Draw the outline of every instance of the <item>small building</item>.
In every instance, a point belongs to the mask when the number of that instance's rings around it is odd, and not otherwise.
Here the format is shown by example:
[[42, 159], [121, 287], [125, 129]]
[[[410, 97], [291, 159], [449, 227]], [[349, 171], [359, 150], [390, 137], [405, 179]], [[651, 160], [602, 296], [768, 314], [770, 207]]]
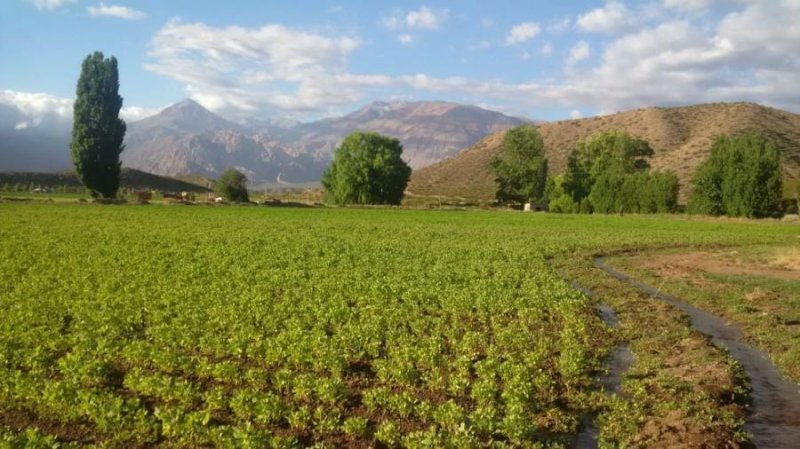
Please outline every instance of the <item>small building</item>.
[[534, 212], [547, 211], [548, 207], [546, 203], [525, 202], [523, 206], [523, 211], [528, 212], [532, 211]]

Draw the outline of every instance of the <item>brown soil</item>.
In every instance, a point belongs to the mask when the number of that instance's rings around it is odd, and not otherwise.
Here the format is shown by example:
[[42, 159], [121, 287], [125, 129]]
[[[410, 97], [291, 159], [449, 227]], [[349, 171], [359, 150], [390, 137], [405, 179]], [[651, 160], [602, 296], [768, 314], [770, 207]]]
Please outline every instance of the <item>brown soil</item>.
[[44, 434], [55, 436], [59, 442], [71, 442], [85, 444], [90, 444], [97, 441], [96, 431], [89, 424], [81, 423], [66, 423], [53, 419], [40, 416], [28, 411], [15, 409], [0, 410], [0, 424], [7, 426], [17, 431], [22, 431], [29, 428], [36, 428]]
[[748, 275], [789, 280], [800, 280], [800, 267], [776, 263], [767, 265], [741, 261], [735, 258], [733, 253], [702, 251], [696, 251], [687, 253], [649, 254], [646, 259], [642, 259], [640, 266], [653, 271], [660, 277], [677, 278], [686, 278], [693, 277], [700, 271], [713, 274], [726, 275]]
[[641, 448], [740, 448], [739, 444], [726, 438], [724, 434], [710, 431], [702, 424], [688, 420], [682, 411], [676, 410], [670, 412], [665, 416], [648, 421], [633, 442], [632, 447]]
[[[704, 339], [694, 335], [679, 342], [663, 367], [662, 373], [688, 383], [696, 389], [714, 398], [725, 407], [743, 413], [743, 409], [737, 402], [742, 400], [735, 395], [736, 382], [732, 375], [730, 368], [719, 355], [717, 350]], [[662, 448], [682, 447], [687, 448], [740, 448], [739, 443], [731, 440], [730, 435], [718, 426], [712, 426], [695, 417], [687, 416], [682, 410], [673, 410], [662, 416], [650, 416], [633, 441], [633, 447]]]
[[[736, 386], [735, 381], [731, 376], [730, 367], [725, 363], [723, 358], [710, 354], [717, 351], [701, 338], [685, 338], [676, 345], [673, 355], [667, 361], [663, 371], [664, 373], [698, 386], [704, 391], [715, 397], [724, 397], [729, 401]], [[708, 362], [702, 363], [691, 359], [691, 355], [708, 354], [704, 358]]]

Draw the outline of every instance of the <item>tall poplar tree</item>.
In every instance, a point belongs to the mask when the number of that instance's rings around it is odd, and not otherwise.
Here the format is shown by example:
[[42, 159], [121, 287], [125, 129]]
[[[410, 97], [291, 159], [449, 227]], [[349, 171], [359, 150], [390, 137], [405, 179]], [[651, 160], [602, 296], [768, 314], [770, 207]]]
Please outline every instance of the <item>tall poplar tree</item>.
[[697, 169], [693, 178], [693, 192], [689, 204], [689, 211], [703, 214], [753, 217], [758, 218], [779, 214], [782, 194], [782, 176], [779, 152], [775, 145], [760, 135], [750, 134], [736, 137], [720, 136], [712, 144], [709, 156]]
[[76, 100], [74, 104], [74, 118], [71, 145], [71, 154], [79, 179], [94, 197], [114, 198], [119, 188], [121, 167], [120, 154], [124, 148], [123, 141], [127, 124], [118, 116], [124, 99], [118, 94], [119, 80], [116, 57], [105, 58], [102, 52], [96, 52], [84, 59], [77, 85]]

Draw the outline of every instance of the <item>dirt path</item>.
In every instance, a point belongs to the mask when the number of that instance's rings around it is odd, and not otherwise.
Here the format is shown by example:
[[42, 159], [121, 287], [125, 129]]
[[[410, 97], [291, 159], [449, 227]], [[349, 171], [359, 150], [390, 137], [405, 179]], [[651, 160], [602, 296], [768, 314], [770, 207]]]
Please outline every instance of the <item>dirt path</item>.
[[595, 266], [614, 278], [633, 286], [654, 297], [667, 302], [678, 308], [690, 316], [692, 325], [698, 331], [709, 336], [714, 344], [727, 349], [731, 356], [741, 364], [751, 381], [751, 408], [744, 429], [752, 435], [754, 444], [759, 448], [787, 448], [800, 447], [800, 387], [782, 376], [777, 369], [763, 352], [743, 342], [741, 330], [718, 317], [687, 304], [678, 298], [660, 291], [606, 265], [604, 257], [597, 257], [594, 261]]

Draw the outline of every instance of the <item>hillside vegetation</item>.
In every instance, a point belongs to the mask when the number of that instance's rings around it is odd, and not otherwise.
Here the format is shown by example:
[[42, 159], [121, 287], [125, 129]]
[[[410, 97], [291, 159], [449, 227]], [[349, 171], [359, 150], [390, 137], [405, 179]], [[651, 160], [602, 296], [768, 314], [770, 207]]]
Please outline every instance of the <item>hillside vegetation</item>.
[[[138, 170], [123, 167], [121, 174], [121, 187], [132, 189], [148, 189], [177, 192], [185, 191], [190, 192], [207, 192], [211, 190], [202, 185], [177, 179], [156, 175]], [[74, 188], [82, 187], [74, 171], [66, 171], [57, 173], [15, 172], [0, 172], [0, 186], [7, 185], [11, 187], [18, 185], [51, 188], [63, 187]]]
[[[655, 153], [649, 162], [654, 170], [672, 170], [677, 173], [681, 186], [681, 201], [687, 199], [690, 181], [695, 169], [708, 153], [712, 140], [718, 135], [738, 135], [750, 132], [760, 133], [773, 142], [781, 152], [785, 179], [800, 177], [800, 115], [751, 103], [715, 103], [684, 107], [639, 109], [603, 116], [541, 124], [539, 130], [543, 138], [551, 173], [558, 174], [564, 171], [569, 153], [574, 149], [577, 142], [599, 132], [610, 130], [621, 130], [649, 142]], [[414, 172], [408, 187], [409, 196], [442, 196], [473, 201], [492, 200], [496, 191], [495, 176], [490, 167], [490, 160], [500, 152], [504, 131], [490, 135], [453, 157]]]

